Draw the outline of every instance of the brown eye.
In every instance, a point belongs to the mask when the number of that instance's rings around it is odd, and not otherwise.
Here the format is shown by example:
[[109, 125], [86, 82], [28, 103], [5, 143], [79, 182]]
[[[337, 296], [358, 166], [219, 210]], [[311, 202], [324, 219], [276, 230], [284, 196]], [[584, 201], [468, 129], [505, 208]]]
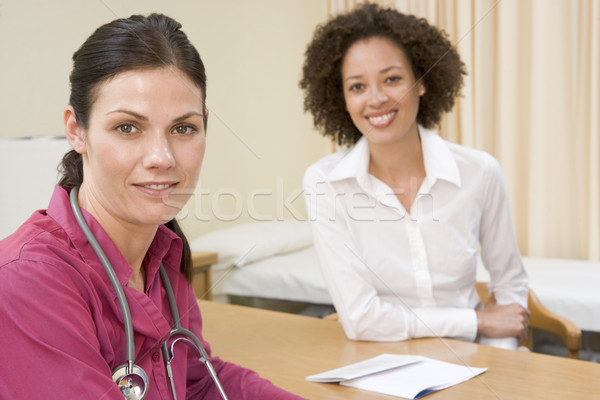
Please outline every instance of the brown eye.
[[352, 92], [360, 91], [360, 90], [364, 88], [364, 85], [359, 83], [357, 83], [352, 85], [351, 85], [348, 90]]
[[173, 132], [179, 135], [186, 135], [195, 132], [195, 128], [193, 126], [187, 125], [180, 125], [176, 127], [175, 128]]
[[128, 123], [124, 123], [124, 124], [119, 125], [115, 128], [120, 132], [126, 134], [130, 134], [136, 132], [137, 132], [137, 130], [133, 125]]

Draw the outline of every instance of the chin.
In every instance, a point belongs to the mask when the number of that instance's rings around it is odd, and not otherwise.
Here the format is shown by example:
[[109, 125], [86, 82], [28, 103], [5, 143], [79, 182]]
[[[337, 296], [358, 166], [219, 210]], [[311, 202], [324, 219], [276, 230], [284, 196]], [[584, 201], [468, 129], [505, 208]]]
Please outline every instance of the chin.
[[398, 141], [398, 138], [392, 135], [384, 135], [376, 134], [367, 137], [368, 142], [372, 143], [374, 145], [385, 145], [392, 144], [397, 141]]
[[176, 217], [180, 211], [179, 209], [175, 210], [172, 208], [164, 209], [159, 210], [148, 210], [144, 215], [142, 220], [144, 224], [152, 225], [156, 225], [156, 226], [164, 224], [168, 222]]
[[173, 214], [169, 213], [170, 214], [164, 214], [157, 220], [159, 220], [158, 224], [165, 224], [174, 219], [175, 219], [178, 214], [177, 213]]

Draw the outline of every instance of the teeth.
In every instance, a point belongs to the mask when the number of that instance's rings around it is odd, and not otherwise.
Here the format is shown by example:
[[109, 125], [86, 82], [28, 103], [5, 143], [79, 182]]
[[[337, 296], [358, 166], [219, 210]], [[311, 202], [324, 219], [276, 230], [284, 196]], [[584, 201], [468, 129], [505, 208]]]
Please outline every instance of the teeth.
[[170, 187], [170, 184], [152, 184], [150, 185], [144, 185], [144, 187], [155, 190], [161, 190]]
[[372, 122], [376, 124], [380, 124], [385, 122], [389, 120], [394, 114], [394, 112], [390, 112], [390, 113], [384, 115], [371, 117], [368, 117], [368, 119]]

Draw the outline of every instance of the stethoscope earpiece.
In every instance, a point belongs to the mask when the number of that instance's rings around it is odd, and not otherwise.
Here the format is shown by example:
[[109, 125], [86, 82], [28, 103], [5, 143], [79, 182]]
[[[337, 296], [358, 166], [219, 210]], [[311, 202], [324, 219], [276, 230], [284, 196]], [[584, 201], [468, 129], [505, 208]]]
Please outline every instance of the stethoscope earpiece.
[[142, 400], [148, 392], [149, 382], [147, 375], [141, 368], [134, 364], [131, 372], [127, 373], [128, 364], [124, 364], [114, 369], [112, 377], [114, 382], [117, 384], [125, 399], [130, 400]]

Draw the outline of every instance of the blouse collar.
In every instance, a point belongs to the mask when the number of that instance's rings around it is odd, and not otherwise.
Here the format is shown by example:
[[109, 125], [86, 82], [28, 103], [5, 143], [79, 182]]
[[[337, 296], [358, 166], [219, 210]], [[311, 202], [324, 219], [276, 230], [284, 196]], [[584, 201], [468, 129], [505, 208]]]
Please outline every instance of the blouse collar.
[[[421, 140], [423, 156], [427, 180], [430, 188], [438, 180], [444, 180], [454, 184], [458, 187], [461, 187], [461, 182], [459, 170], [456, 160], [448, 147], [448, 143], [441, 138], [437, 133], [419, 126], [419, 133]], [[354, 178], [364, 187], [369, 183], [369, 159], [370, 159], [368, 142], [364, 136], [350, 149], [342, 150], [342, 158], [336, 166], [327, 176], [327, 182], [340, 181], [345, 179]]]

